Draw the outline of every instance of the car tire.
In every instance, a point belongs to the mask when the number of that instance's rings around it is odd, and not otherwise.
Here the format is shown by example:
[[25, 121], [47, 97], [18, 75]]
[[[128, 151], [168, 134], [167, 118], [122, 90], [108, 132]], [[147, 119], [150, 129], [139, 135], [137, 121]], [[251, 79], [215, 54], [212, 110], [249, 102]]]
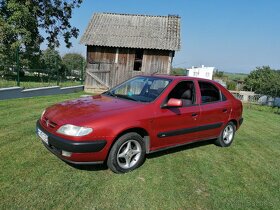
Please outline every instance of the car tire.
[[229, 122], [224, 128], [221, 133], [219, 137], [215, 140], [215, 144], [218, 146], [225, 147], [229, 147], [232, 143], [233, 142], [236, 130], [236, 127], [234, 123], [233, 122]]
[[145, 144], [142, 137], [138, 134], [133, 132], [134, 133], [129, 133], [125, 134], [117, 139], [117, 140], [112, 147], [107, 160], [107, 165], [113, 172], [118, 173], [125, 173], [133, 170], [137, 168], [142, 165], [145, 159], [146, 150], [145, 148]]

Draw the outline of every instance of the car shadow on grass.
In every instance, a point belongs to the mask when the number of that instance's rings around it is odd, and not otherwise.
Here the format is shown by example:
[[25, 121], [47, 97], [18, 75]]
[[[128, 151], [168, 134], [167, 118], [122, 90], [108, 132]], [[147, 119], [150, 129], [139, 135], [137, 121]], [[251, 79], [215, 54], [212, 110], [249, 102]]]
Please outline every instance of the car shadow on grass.
[[101, 164], [84, 165], [78, 165], [76, 164], [66, 163], [70, 166], [74, 168], [79, 170], [92, 171], [98, 171], [107, 170], [108, 168], [106, 164], [105, 163]]
[[[209, 145], [213, 144], [214, 139], [212, 140], [202, 141], [176, 147], [167, 149], [153, 153], [145, 155], [147, 159], [151, 159], [166, 155], [175, 153], [180, 152], [185, 150], [194, 149], [198, 147], [206, 146]], [[89, 165], [79, 165], [68, 163], [67, 164], [72, 167], [79, 170], [92, 171], [98, 171], [107, 170], [108, 168], [105, 161], [103, 164]]]
[[211, 139], [213, 140], [201, 141], [192, 143], [184, 145], [171, 148], [167, 149], [153, 153], [147, 155], [146, 158], [150, 159], [155, 158], [162, 156], [171, 154], [179, 152], [186, 150], [193, 149], [195, 148], [209, 145], [214, 144], [214, 140], [216, 139]]

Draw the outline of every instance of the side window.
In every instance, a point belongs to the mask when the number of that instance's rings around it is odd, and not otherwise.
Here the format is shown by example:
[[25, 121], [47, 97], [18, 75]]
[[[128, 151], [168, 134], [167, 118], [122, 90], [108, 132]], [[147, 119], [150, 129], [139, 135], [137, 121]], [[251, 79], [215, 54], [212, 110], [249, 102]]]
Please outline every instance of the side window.
[[183, 106], [188, 106], [194, 104], [195, 104], [195, 94], [194, 83], [191, 81], [182, 81], [177, 84], [169, 94], [167, 100], [171, 99], [169, 98], [181, 99], [183, 103]]
[[220, 92], [217, 87], [216, 87], [212, 84], [208, 82], [199, 82], [199, 84], [201, 96], [202, 103], [208, 103], [220, 101]]
[[227, 100], [226, 96], [222, 93], [221, 92], [222, 96], [222, 101], [226, 101]]

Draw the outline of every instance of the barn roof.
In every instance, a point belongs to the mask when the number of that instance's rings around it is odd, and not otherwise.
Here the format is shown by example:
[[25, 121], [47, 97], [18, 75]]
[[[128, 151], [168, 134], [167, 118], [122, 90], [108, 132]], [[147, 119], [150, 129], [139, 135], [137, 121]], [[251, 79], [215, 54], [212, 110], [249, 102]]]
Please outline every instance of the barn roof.
[[172, 15], [164, 16], [133, 15], [127, 14], [105, 13], [95, 13], [90, 21], [86, 30], [81, 39], [80, 43], [87, 45], [92, 45], [112, 47], [119, 47], [136, 48], [147, 49], [174, 50], [179, 50], [180, 46], [180, 17]]

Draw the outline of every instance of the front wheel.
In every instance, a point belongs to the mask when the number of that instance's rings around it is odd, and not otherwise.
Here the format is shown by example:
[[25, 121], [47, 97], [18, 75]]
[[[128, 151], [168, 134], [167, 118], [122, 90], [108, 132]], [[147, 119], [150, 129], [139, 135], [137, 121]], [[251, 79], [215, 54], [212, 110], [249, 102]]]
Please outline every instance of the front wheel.
[[236, 127], [234, 123], [233, 122], [229, 122], [224, 128], [220, 135], [215, 142], [216, 145], [223, 147], [227, 147], [231, 145], [233, 141], [236, 129]]
[[109, 154], [107, 162], [108, 167], [114, 172], [117, 173], [125, 173], [133, 170], [140, 166], [144, 161], [146, 152], [145, 149], [145, 145], [143, 139], [139, 134], [135, 133], [127, 133], [119, 138], [115, 143], [112, 148]]

